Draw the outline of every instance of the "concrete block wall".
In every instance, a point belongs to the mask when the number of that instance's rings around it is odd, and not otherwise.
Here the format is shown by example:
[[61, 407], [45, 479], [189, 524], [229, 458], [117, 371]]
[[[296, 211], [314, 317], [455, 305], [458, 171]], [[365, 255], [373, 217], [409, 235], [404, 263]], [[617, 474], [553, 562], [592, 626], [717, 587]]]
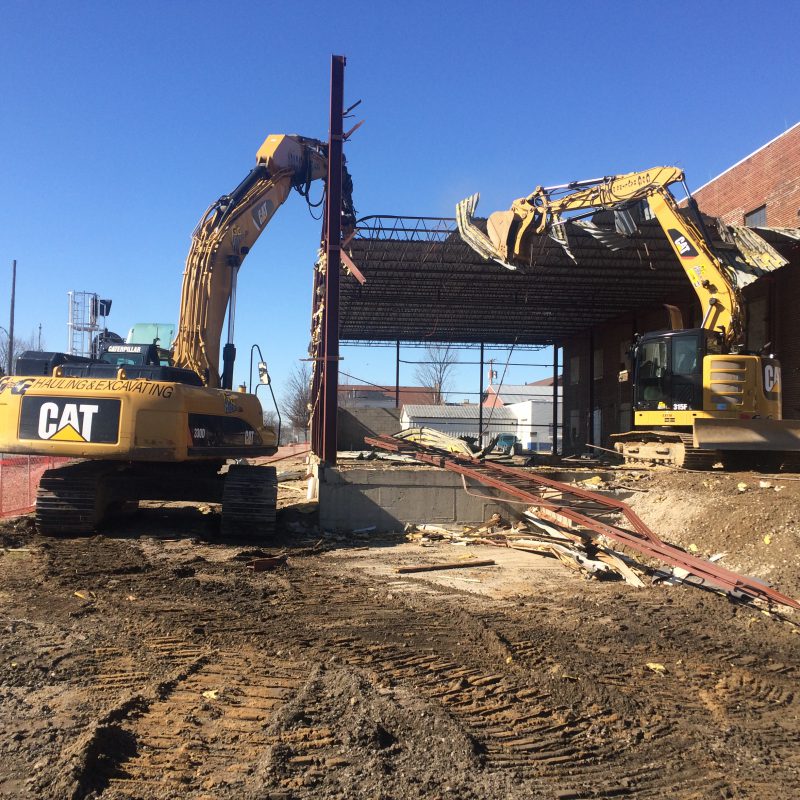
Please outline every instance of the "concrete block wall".
[[[497, 512], [508, 519], [510, 505], [469, 496], [464, 490], [460, 476], [440, 470], [398, 467], [342, 469], [326, 467], [320, 470], [319, 481], [320, 526], [325, 530], [354, 530], [375, 526], [378, 531], [398, 531], [403, 529], [406, 523], [455, 524], [480, 524]], [[493, 489], [477, 486], [469, 489], [479, 494], [494, 495]]]
[[392, 408], [338, 408], [337, 424], [337, 446], [339, 450], [365, 450], [364, 437], [384, 434], [391, 435], [401, 430], [400, 418], [400, 410]]

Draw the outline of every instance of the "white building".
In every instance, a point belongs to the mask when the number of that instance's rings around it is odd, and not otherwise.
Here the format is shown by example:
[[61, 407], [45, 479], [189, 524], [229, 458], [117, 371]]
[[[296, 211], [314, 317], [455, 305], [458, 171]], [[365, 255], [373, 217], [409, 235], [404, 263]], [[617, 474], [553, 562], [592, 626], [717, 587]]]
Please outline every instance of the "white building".
[[[484, 403], [485, 408], [505, 408], [513, 413], [518, 423], [516, 434], [521, 447], [526, 450], [551, 451], [553, 439], [553, 379], [546, 379], [535, 383], [516, 385], [489, 385]], [[561, 439], [562, 409], [562, 389], [560, 378], [557, 390], [557, 423], [559, 427], [559, 444]]]
[[[400, 419], [402, 430], [415, 427], [429, 427], [454, 437], [464, 436], [478, 439], [481, 407], [476, 404], [448, 405], [410, 404], [403, 406]], [[495, 436], [505, 433], [517, 435], [518, 421], [514, 412], [505, 407], [499, 406], [495, 408], [482, 407], [483, 418], [484, 444]]]

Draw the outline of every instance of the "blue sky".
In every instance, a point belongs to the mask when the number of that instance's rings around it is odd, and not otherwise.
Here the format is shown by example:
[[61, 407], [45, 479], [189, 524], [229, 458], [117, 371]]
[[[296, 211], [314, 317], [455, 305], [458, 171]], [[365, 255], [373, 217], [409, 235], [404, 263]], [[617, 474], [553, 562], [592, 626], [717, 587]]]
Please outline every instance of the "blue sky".
[[[367, 121], [347, 149], [359, 214], [452, 215], [456, 201], [480, 189], [482, 213], [505, 207], [535, 186], [667, 163], [684, 167], [690, 186], [697, 187], [798, 120], [800, 2], [622, 2], [608, 3], [458, 2], [349, 3], [307, 2], [27, 2], [3, 0], [0, 4], [0, 149], [4, 161], [0, 179], [0, 298], [7, 295], [11, 258], [19, 259], [17, 331], [26, 336], [41, 323], [48, 349], [66, 346], [67, 290], [86, 289], [114, 299], [110, 327], [124, 334], [133, 322], [176, 320], [183, 264], [192, 230], [208, 204], [237, 185], [253, 164], [256, 150], [267, 133], [294, 132], [327, 139], [330, 54], [347, 55], [346, 100], [363, 99], [359, 112]], [[307, 349], [312, 268], [320, 231], [301, 198], [293, 193], [249, 256], [241, 273], [237, 324], [241, 379], [250, 343], [261, 343], [278, 389]], [[378, 383], [394, 382], [394, 350], [344, 348], [342, 369]], [[458, 389], [476, 390], [477, 366], [459, 372]], [[531, 380], [540, 374], [511, 368], [506, 382]], [[0, 299], [0, 324], [7, 325], [7, 302]], [[401, 382], [412, 382], [413, 367], [404, 367]]]

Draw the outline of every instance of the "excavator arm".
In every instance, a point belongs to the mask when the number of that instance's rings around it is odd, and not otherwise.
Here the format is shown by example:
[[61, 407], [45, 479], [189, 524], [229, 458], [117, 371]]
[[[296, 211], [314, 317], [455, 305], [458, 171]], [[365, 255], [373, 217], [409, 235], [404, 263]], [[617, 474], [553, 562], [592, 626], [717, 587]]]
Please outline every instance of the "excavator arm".
[[674, 167], [655, 167], [650, 170], [571, 183], [552, 187], [538, 187], [529, 195], [514, 201], [510, 210], [492, 213], [487, 222], [487, 235], [481, 231], [472, 220], [479, 196], [475, 194], [457, 205], [457, 220], [461, 236], [475, 251], [512, 269], [527, 262], [532, 235], [549, 234], [563, 245], [566, 241], [565, 214], [573, 221], [598, 210], [620, 210], [634, 202], [645, 200], [665, 233], [700, 301], [703, 313], [702, 327], [721, 333], [727, 344], [737, 343], [741, 335], [741, 307], [735, 278], [725, 264], [713, 253], [701, 228], [691, 221], [680, 212], [667, 186], [677, 182], [685, 183], [683, 171]]
[[[293, 135], [269, 135], [259, 149], [256, 165], [233, 192], [220, 198], [204, 214], [193, 233], [191, 246], [184, 271], [178, 330], [173, 347], [174, 366], [190, 369], [197, 373], [208, 387], [231, 388], [233, 359], [233, 331], [237, 272], [243, 261], [293, 187], [306, 194], [311, 181], [325, 178], [327, 169], [327, 145], [320, 141]], [[219, 372], [220, 343], [226, 311], [229, 307], [227, 343], [225, 347], [225, 367], [222, 377]], [[345, 197], [345, 208], [352, 201]]]

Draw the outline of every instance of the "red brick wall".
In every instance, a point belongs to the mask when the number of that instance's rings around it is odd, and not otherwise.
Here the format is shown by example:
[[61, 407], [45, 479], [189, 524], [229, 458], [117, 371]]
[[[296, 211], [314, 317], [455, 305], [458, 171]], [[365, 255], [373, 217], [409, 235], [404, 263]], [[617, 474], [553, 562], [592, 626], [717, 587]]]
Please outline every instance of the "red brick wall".
[[765, 204], [768, 227], [800, 227], [800, 122], [786, 132], [693, 193], [701, 210], [708, 215], [722, 218], [728, 224], [744, 225], [744, 215]]

